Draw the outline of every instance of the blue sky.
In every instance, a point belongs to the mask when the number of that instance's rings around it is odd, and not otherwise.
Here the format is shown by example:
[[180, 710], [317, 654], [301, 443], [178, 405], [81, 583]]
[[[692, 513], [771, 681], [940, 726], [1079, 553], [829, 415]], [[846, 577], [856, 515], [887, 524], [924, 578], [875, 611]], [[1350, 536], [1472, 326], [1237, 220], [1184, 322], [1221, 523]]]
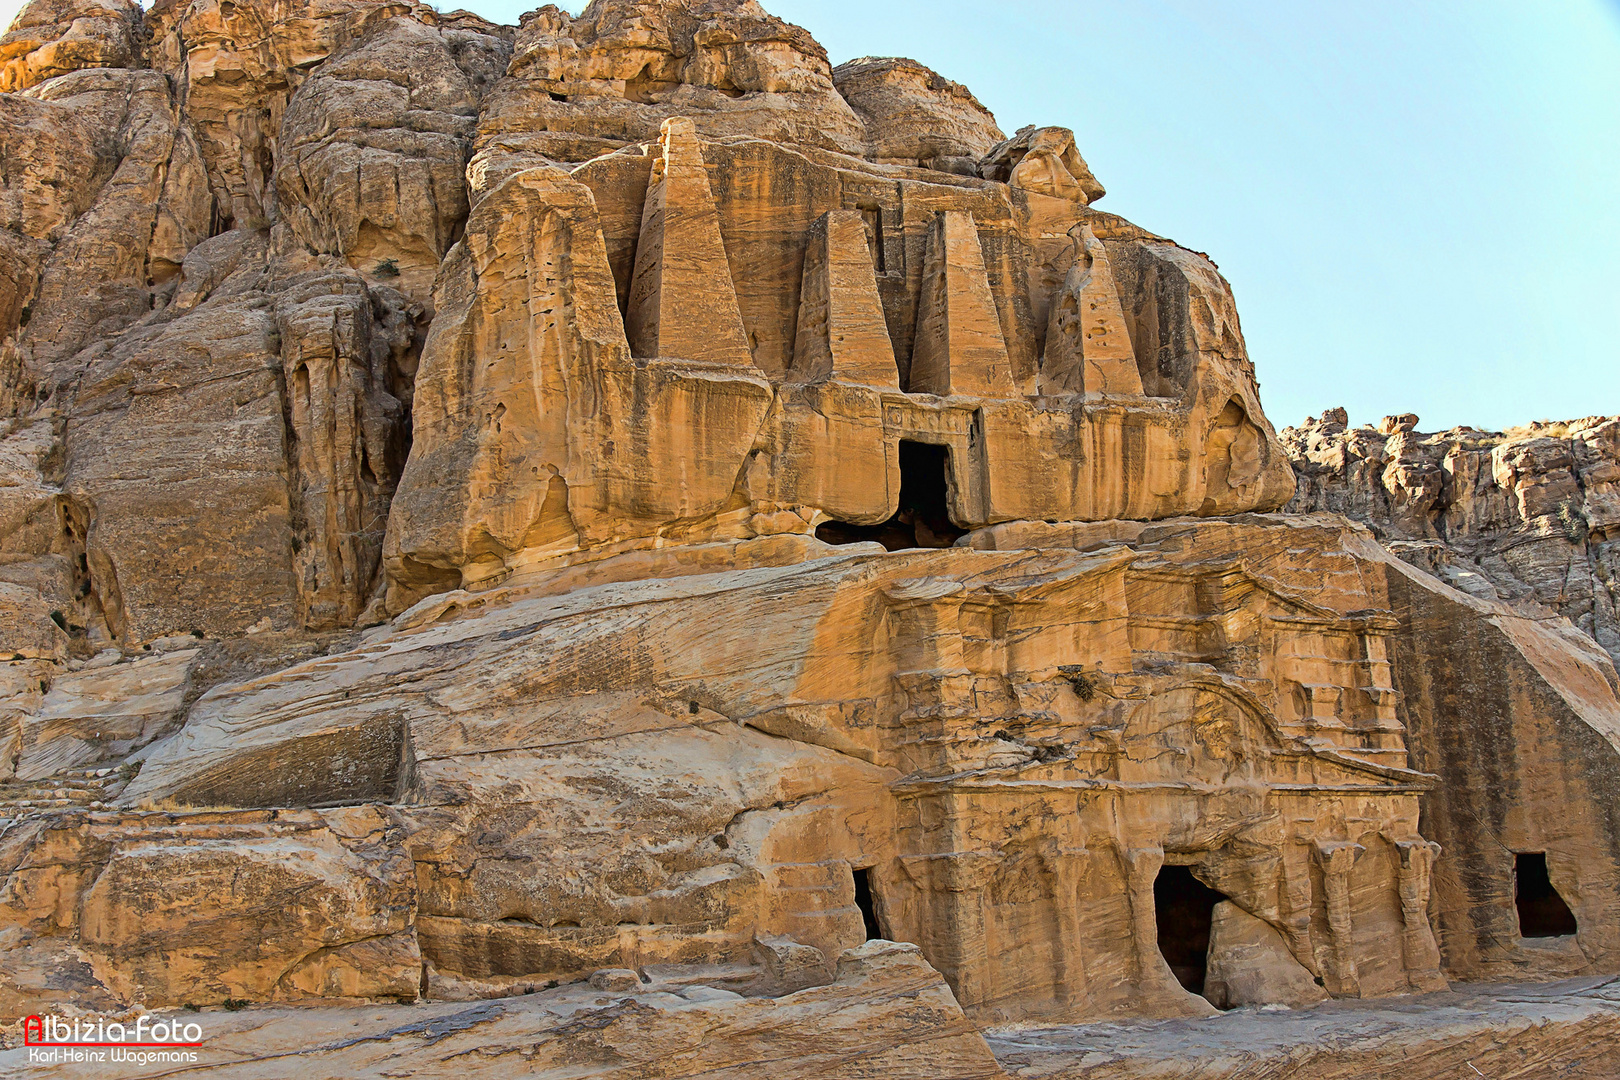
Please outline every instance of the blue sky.
[[[1213, 0], [973, 3], [951, 0], [765, 0], [767, 9], [812, 31], [836, 63], [857, 55], [908, 55], [969, 86], [1009, 133], [1026, 122], [1071, 127], [1092, 169], [1111, 192], [1100, 206], [1212, 256], [1234, 286], [1268, 415], [1280, 426], [1342, 404], [1357, 424], [1394, 412], [1417, 412], [1426, 431], [1463, 423], [1499, 428], [1532, 420], [1620, 412], [1620, 4], [1613, 0], [1322, 3]], [[531, 4], [470, 0], [466, 6], [496, 21], [514, 22]]]

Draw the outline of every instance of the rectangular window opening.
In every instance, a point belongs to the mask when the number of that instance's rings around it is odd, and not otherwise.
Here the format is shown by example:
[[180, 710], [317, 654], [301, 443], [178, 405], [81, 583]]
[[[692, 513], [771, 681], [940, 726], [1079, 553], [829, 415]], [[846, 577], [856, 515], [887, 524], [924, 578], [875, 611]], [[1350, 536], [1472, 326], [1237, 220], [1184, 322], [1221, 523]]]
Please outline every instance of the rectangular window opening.
[[1545, 853], [1515, 853], [1514, 890], [1521, 938], [1540, 938], [1568, 936], [1577, 933], [1577, 923], [1572, 911], [1550, 881]]
[[966, 531], [955, 524], [950, 517], [951, 462], [950, 447], [902, 439], [898, 449], [901, 483], [896, 514], [886, 522], [876, 525], [859, 525], [831, 519], [816, 528], [816, 537], [824, 542], [837, 545], [861, 542], [879, 542], [889, 551], [917, 548], [950, 548]]

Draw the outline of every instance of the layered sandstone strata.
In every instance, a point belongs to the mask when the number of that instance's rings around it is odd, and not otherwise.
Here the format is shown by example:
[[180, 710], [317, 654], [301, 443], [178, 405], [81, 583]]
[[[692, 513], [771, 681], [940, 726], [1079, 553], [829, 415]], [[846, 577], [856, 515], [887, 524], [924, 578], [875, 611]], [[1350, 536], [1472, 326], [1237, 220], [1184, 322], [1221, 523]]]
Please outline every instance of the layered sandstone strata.
[[[428, 1032], [546, 1029], [522, 1054], [542, 1064], [609, 1054], [626, 1075], [743, 1074], [770, 1058], [788, 1075], [1001, 1075], [975, 1024], [1079, 1022], [1442, 992], [1451, 982], [1606, 975], [1620, 970], [1620, 678], [1592, 641], [1451, 571], [1441, 581], [1342, 517], [1279, 509], [1357, 509], [1343, 431], [1279, 438], [1264, 416], [1230, 288], [1208, 259], [1092, 205], [1105, 194], [1065, 128], [1025, 126], [1008, 139], [968, 90], [908, 60], [864, 58], [835, 68], [810, 36], [746, 0], [598, 0], [579, 15], [541, 7], [514, 29], [409, 3], [213, 0], [124, 8], [36, 0], [0, 46], [0, 260], [0, 753], [0, 1000], [6, 1013], [361, 1000], [422, 1001]], [[1541, 529], [1574, 483], [1595, 551], [1610, 423], [1562, 435], [1569, 466], [1539, 439], [1497, 446], [1520, 517], [1475, 513], [1493, 528]], [[331, 1069], [388, 1071], [366, 1038], [325, 1048]], [[1323, 458], [1297, 495], [1289, 451]]]

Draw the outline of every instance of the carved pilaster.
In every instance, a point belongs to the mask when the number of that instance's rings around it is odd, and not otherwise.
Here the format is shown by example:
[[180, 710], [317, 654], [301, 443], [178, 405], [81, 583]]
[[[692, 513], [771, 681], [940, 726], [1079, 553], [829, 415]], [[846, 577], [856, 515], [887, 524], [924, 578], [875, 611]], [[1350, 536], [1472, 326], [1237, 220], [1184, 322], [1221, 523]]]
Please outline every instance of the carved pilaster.
[[1309, 848], [1299, 843], [1290, 843], [1284, 846], [1282, 861], [1281, 915], [1283, 927], [1291, 951], [1295, 958], [1314, 975], [1320, 976], [1321, 972], [1311, 945], [1310, 932], [1313, 903]]
[[1164, 862], [1164, 851], [1160, 848], [1121, 848], [1119, 853], [1126, 871], [1127, 893], [1131, 911], [1133, 948], [1139, 984], [1145, 993], [1174, 985], [1174, 978], [1158, 949], [1156, 913], [1153, 885]]
[[1400, 860], [1398, 889], [1403, 919], [1403, 956], [1409, 987], [1421, 991], [1445, 990], [1449, 985], [1439, 971], [1440, 955], [1427, 914], [1427, 905], [1431, 886], [1433, 865], [1441, 850], [1440, 845], [1418, 838], [1394, 841]]
[[1061, 848], [1047, 853], [1044, 857], [1052, 881], [1058, 936], [1056, 981], [1058, 998], [1064, 1005], [1077, 1005], [1085, 1003], [1089, 996], [1089, 985], [1085, 965], [1080, 899], [1089, 869], [1090, 851], [1084, 848]]
[[1332, 974], [1337, 983], [1336, 992], [1343, 996], [1360, 997], [1359, 977], [1354, 957], [1353, 920], [1351, 906], [1351, 871], [1365, 850], [1362, 845], [1351, 842], [1332, 842], [1316, 841], [1314, 855], [1323, 872], [1333, 963]]
[[951, 985], [960, 1004], [966, 1009], [984, 1003], [989, 997], [991, 971], [986, 940], [985, 887], [1001, 863], [1001, 856], [990, 852], [954, 852], [940, 854], [902, 857], [901, 864], [927, 897], [934, 928], [922, 945], [925, 955]]

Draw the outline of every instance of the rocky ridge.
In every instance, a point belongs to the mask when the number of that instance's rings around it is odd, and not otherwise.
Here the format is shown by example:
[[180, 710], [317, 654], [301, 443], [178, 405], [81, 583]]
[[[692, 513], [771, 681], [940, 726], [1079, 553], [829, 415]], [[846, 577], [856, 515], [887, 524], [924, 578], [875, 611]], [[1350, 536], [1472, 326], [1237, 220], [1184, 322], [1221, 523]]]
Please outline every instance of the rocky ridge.
[[1543, 421], [1502, 433], [1463, 428], [1426, 435], [1417, 431], [1418, 417], [1408, 414], [1383, 418], [1379, 425], [1350, 428], [1344, 410], [1331, 410], [1319, 418], [1279, 433], [1292, 461], [1298, 487], [1287, 509], [1298, 512], [1333, 511], [1367, 524], [1394, 553], [1472, 595], [1505, 602], [1532, 616], [1562, 616], [1620, 660], [1620, 417], [1599, 416], [1564, 422]]

